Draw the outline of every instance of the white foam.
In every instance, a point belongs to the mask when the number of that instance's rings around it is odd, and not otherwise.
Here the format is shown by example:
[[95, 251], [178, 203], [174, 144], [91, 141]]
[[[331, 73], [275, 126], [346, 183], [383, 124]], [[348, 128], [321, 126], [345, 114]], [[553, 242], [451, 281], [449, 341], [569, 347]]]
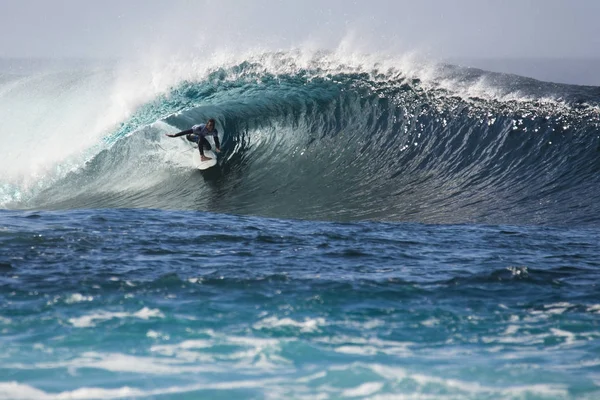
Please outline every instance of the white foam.
[[575, 343], [576, 341], [576, 337], [573, 333], [568, 331], [555, 328], [551, 328], [550, 330], [555, 336], [564, 337], [565, 339], [565, 345], [571, 345]]
[[[235, 362], [231, 367], [241, 369], [246, 368], [259, 369], [265, 371], [278, 369], [285, 365], [290, 365], [289, 361], [279, 355], [281, 340], [229, 336], [223, 337], [217, 336], [209, 340], [187, 340], [183, 342], [174, 344], [156, 345], [152, 346], [150, 350], [154, 353], [167, 357], [174, 357], [178, 360], [188, 363], [200, 363], [213, 364], [220, 361]], [[216, 353], [206, 350], [216, 346], [232, 346], [231, 352], [222, 353]]]
[[321, 371], [314, 374], [296, 379], [296, 381], [300, 383], [304, 383], [311, 382], [311, 381], [323, 378], [327, 376], [326, 372], [322, 371]]
[[503, 334], [509, 336], [509, 335], [513, 335], [519, 331], [520, 327], [516, 325], [509, 325]]
[[334, 349], [336, 352], [346, 354], [361, 355], [366, 356], [370, 356], [374, 355], [378, 353], [378, 348], [371, 346], [341, 346]]
[[355, 321], [344, 321], [343, 325], [356, 329], [367, 330], [371, 330], [385, 325], [385, 321], [384, 321], [380, 319], [370, 319], [368, 320], [363, 322]]
[[[495, 387], [489, 387], [476, 382], [470, 382], [454, 379], [449, 379], [421, 374], [412, 374], [404, 369], [377, 364], [368, 364], [364, 366], [388, 380], [397, 380], [395, 381], [412, 380], [421, 386], [417, 389], [420, 392], [432, 384], [462, 392], [466, 394], [481, 394], [493, 398], [497, 398], [509, 395], [512, 396], [523, 396], [529, 394], [534, 394], [548, 396], [566, 396], [568, 392], [564, 385], [554, 384], [517, 385], [510, 387], [499, 388]], [[447, 396], [449, 398], [455, 398], [456, 394]], [[354, 366], [363, 365], [355, 362]]]
[[93, 296], [84, 296], [78, 293], [74, 293], [69, 296], [65, 301], [67, 304], [72, 304], [82, 302], [90, 302], [94, 300]]
[[492, 387], [487, 387], [475, 382], [467, 382], [454, 379], [445, 379], [422, 375], [414, 375], [410, 377], [423, 385], [434, 383], [467, 393], [480, 393], [522, 395], [528, 393], [551, 395], [566, 395], [567, 391], [562, 386], [544, 385], [534, 385], [516, 386], [507, 388], [499, 389]]
[[559, 397], [563, 398], [568, 395], [568, 390], [562, 385], [557, 384], [553, 385], [549, 384], [535, 384], [531, 385], [523, 385], [511, 387], [504, 389], [499, 391], [504, 395], [518, 396], [523, 397], [528, 394], [532, 394], [546, 396]]
[[547, 310], [546, 312], [550, 314], [559, 315], [563, 313], [570, 308], [574, 307], [574, 305], [570, 303], [566, 302], [557, 302], [559, 303], [554, 303], [546, 305], [543, 307]]
[[161, 333], [153, 330], [148, 330], [146, 334], [146, 337], [154, 339], [168, 340], [170, 339], [170, 335]]
[[203, 370], [196, 366], [189, 366], [181, 365], [179, 361], [175, 360], [158, 358], [133, 356], [119, 353], [101, 353], [90, 352], [82, 354], [82, 357], [76, 359], [69, 363], [68, 369], [79, 368], [91, 368], [100, 369], [113, 372], [123, 372], [147, 374], [160, 375], [169, 375], [187, 372], [199, 372]]
[[362, 328], [368, 330], [384, 326], [386, 324], [385, 321], [384, 321], [380, 319], [370, 319], [362, 324]]
[[503, 336], [495, 337], [485, 336], [481, 338], [481, 342], [489, 344], [493, 343], [500, 344], [510, 344], [533, 345], [538, 345], [544, 343], [544, 340], [550, 335], [546, 333], [534, 334], [523, 334], [516, 336], [512, 336], [514, 333], [514, 329], [518, 329], [518, 327], [513, 327], [509, 326]]
[[576, 364], [573, 367], [573, 368], [578, 369], [582, 367], [589, 368], [595, 367], [599, 367], [600, 365], [600, 359], [598, 358], [596, 358], [596, 359], [584, 361], [580, 361]]
[[[202, 365], [186, 363], [186, 360], [158, 357], [144, 357], [118, 353], [109, 353], [87, 352], [78, 357], [68, 360], [52, 362], [40, 362], [32, 365], [20, 364], [13, 364], [7, 365], [8, 368], [25, 370], [36, 369], [56, 369], [60, 368], [75, 372], [79, 369], [96, 369], [114, 372], [123, 372], [156, 375], [171, 375], [185, 373], [216, 372], [223, 372], [223, 369], [208, 363]], [[214, 361], [212, 358], [208, 361]]]
[[40, 400], [50, 399], [50, 396], [46, 393], [35, 388], [31, 386], [12, 381], [13, 382], [0, 382], [0, 399], [15, 400], [27, 400], [31, 399]]
[[384, 365], [382, 364], [366, 364], [358, 363], [354, 365], [360, 365], [365, 367], [371, 370], [380, 376], [384, 377], [386, 380], [395, 381], [400, 381], [407, 378], [409, 374], [407, 370], [403, 368]]
[[593, 305], [588, 307], [586, 310], [588, 312], [596, 313], [600, 313], [600, 304], [596, 304], [598, 305]]
[[134, 313], [124, 312], [114, 312], [102, 311], [75, 318], [70, 318], [69, 321], [74, 327], [81, 328], [94, 327], [96, 321], [104, 321], [116, 318], [118, 319], [135, 318], [146, 320], [152, 318], [164, 318], [164, 316], [160, 310], [156, 309], [150, 309], [145, 307]]
[[53, 349], [46, 346], [42, 343], [35, 343], [33, 346], [34, 349], [48, 354], [53, 354], [54, 352], [54, 350]]
[[553, 303], [545, 305], [544, 304], [544, 308], [569, 308], [574, 307], [574, 305], [568, 302], [556, 302], [558, 303]]
[[[117, 127], [129, 114], [123, 110], [130, 110], [138, 106], [140, 102], [116, 105], [111, 96], [112, 91], [124, 90], [115, 81], [115, 72], [103, 69], [91, 69], [85, 73], [37, 73], [19, 82], [18, 87], [14, 87], [10, 96], [0, 96], [1, 104], [8, 103], [10, 107], [0, 107], [0, 114], [4, 123], [0, 130], [9, 147], [5, 146], [0, 150], [0, 166], [3, 172], [3, 183], [7, 183], [13, 188], [1, 202], [22, 201], [37, 189], [51, 185], [53, 181], [80, 167], [92, 156], [102, 149], [101, 138], [109, 131]], [[44, 130], [31, 130], [31, 125], [44, 126]], [[22, 132], [31, 132], [25, 137]], [[131, 87], [133, 94], [136, 88]]]
[[368, 382], [370, 383], [365, 383], [355, 388], [342, 391], [342, 396], [351, 397], [369, 396], [374, 394], [382, 389], [384, 383], [376, 382]]
[[161, 388], [150, 390], [143, 390], [126, 386], [112, 389], [107, 389], [91, 387], [85, 387], [58, 393], [49, 393], [28, 385], [16, 382], [0, 382], [0, 399], [13, 400], [83, 400], [106, 399], [138, 398], [162, 396], [192, 392], [203, 390], [218, 390], [249, 389], [262, 388], [268, 385], [281, 383], [279, 379], [266, 379], [262, 380], [253, 380], [224, 382], [208, 384], [198, 384], [183, 386], [176, 386]]
[[425, 320], [421, 322], [421, 325], [428, 327], [433, 327], [439, 325], [440, 321], [439, 319], [432, 317], [430, 318]]
[[166, 355], [172, 356], [181, 350], [198, 349], [208, 348], [214, 345], [213, 343], [207, 340], [187, 340], [178, 344], [170, 345], [157, 345], [151, 347], [151, 351]]
[[[551, 397], [563, 397], [568, 395], [568, 389], [562, 384], [548, 384], [488, 386], [479, 382], [448, 378], [411, 372], [406, 369], [386, 365], [355, 362], [348, 365], [332, 365], [325, 370], [317, 370], [313, 374], [295, 379], [285, 376], [286, 370], [276, 370], [277, 378], [258, 379], [165, 387], [146, 390], [129, 386], [110, 389], [91, 387], [82, 387], [55, 393], [46, 392], [32, 386], [17, 382], [0, 382], [0, 399], [30, 400], [69, 399], [108, 399], [153, 397], [205, 390], [260, 389], [265, 398], [320, 398], [312, 391], [317, 391], [322, 398], [355, 397], [383, 398], [452, 399], [467, 397], [472, 398], [518, 398], [534, 396]], [[174, 360], [158, 360], [150, 358], [116, 355], [101, 355], [90, 353], [88, 357], [96, 360], [92, 363], [80, 363], [86, 368], [93, 367], [99, 357], [105, 361], [111, 358], [115, 360], [109, 370], [113, 372], [134, 372], [144, 374], [205, 373], [210, 371], [211, 366], [191, 365], [184, 366], [176, 364]], [[354, 371], [369, 369], [378, 376], [371, 381], [350, 388], [337, 386], [331, 382], [323, 382], [317, 387], [318, 381], [327, 380], [328, 372], [341, 371]], [[410, 393], [381, 393], [387, 381], [393, 387], [410, 387]], [[237, 366], [231, 366], [227, 368], [215, 369], [211, 372], [226, 373], [233, 368], [241, 372]], [[123, 366], [128, 364], [143, 364], [135, 369]], [[300, 386], [309, 382], [310, 386]], [[254, 372], [249, 368], [248, 373]]]
[[383, 354], [406, 357], [412, 355], [412, 353], [409, 347], [415, 344], [411, 342], [401, 342], [372, 338], [354, 337], [343, 335], [339, 335], [334, 337], [330, 337], [314, 338], [316, 342], [329, 344], [335, 346], [334, 350], [341, 353], [352, 354], [372, 355], [378, 352]]
[[264, 329], [270, 329], [282, 327], [293, 327], [300, 328], [300, 332], [313, 332], [317, 330], [321, 326], [325, 325], [325, 318], [307, 318], [302, 322], [296, 321], [290, 318], [284, 318], [280, 319], [276, 317], [268, 317], [254, 324], [253, 328], [257, 330]]

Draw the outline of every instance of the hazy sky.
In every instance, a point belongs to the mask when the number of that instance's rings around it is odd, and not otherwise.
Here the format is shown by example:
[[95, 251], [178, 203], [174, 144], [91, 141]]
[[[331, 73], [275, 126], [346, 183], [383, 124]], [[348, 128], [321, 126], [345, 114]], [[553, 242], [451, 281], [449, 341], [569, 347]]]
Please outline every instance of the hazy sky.
[[0, 0], [0, 57], [54, 57], [135, 58], [149, 51], [167, 56], [170, 52], [208, 54], [210, 50], [236, 50], [261, 46], [268, 49], [310, 45], [314, 48], [332, 48], [349, 39], [363, 50], [396, 52], [416, 51], [432, 59], [517, 58], [569, 58], [600, 59], [600, 0], [277, 0]]
[[333, 47], [350, 32], [355, 37], [374, 47], [386, 47], [401, 50], [419, 50], [438, 57], [543, 57], [600, 58], [600, 0], [433, 0], [406, 1], [398, 0], [294, 0], [206, 0], [202, 1], [164, 0], [0, 0], [0, 57], [52, 56], [59, 57], [123, 57], [142, 52], [156, 45], [181, 50], [207, 40], [213, 45], [263, 45], [284, 47], [308, 41], [324, 47]]

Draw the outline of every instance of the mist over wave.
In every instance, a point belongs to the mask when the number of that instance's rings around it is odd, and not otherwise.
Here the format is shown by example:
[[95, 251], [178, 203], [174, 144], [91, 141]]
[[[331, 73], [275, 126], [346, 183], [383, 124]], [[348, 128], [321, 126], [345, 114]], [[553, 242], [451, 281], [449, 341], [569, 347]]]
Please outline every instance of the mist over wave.
[[[80, 75], [49, 74], [44, 82], [68, 99], [62, 112], [39, 118], [43, 127], [49, 121], [62, 121], [52, 128], [51, 150], [55, 152], [43, 174], [36, 173], [27, 162], [8, 170], [0, 181], [0, 205], [5, 208], [172, 208], [302, 219], [413, 221], [431, 223], [482, 223], [597, 224], [599, 220], [600, 88], [551, 84], [526, 78], [446, 65], [415, 66], [367, 56], [359, 60], [321, 51], [307, 56], [295, 51], [264, 53], [214, 65], [196, 74], [173, 73], [154, 89], [139, 88], [140, 95], [126, 113], [115, 106], [115, 95], [105, 88], [110, 71], [92, 71]], [[201, 173], [192, 166], [193, 148], [182, 139], [168, 139], [163, 134], [185, 129], [210, 117], [216, 118], [224, 149], [217, 168]], [[37, 86], [29, 87], [13, 77], [0, 78], [0, 101], [9, 103], [20, 96], [28, 100]], [[108, 112], [107, 119], [88, 134], [73, 131], [66, 122], [94, 113], [101, 114]], [[13, 140], [6, 151], [15, 160], [22, 159], [25, 144]], [[55, 98], [39, 97], [31, 107], [55, 102]], [[61, 144], [77, 142], [62, 154]], [[85, 112], [72, 108], [74, 103], [84, 107]], [[42, 131], [30, 139], [43, 140]]]

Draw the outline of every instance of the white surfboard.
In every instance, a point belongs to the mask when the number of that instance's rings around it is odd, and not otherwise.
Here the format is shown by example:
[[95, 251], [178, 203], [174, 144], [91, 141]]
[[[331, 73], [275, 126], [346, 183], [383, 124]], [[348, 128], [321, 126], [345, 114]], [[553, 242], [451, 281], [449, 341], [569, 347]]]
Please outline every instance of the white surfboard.
[[205, 156], [209, 157], [212, 159], [205, 161], [201, 161], [199, 151], [195, 149], [193, 158], [194, 164], [199, 170], [205, 170], [214, 166], [217, 164], [217, 155], [211, 150], [204, 150], [204, 152]]

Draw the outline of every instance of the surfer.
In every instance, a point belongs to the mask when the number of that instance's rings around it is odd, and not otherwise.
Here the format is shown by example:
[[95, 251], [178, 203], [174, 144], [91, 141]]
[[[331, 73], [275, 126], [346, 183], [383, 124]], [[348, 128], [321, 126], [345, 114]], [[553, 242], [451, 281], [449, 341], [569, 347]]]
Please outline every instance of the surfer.
[[185, 130], [175, 134], [165, 134], [169, 137], [177, 137], [185, 135], [187, 140], [191, 142], [198, 143], [198, 147], [200, 154], [201, 161], [206, 161], [213, 158], [204, 155], [204, 150], [211, 150], [211, 146], [206, 137], [207, 136], [212, 135], [214, 139], [217, 153], [220, 153], [220, 145], [218, 137], [218, 132], [215, 126], [215, 120], [211, 118], [207, 122], [206, 124], [193, 125], [191, 129]]

